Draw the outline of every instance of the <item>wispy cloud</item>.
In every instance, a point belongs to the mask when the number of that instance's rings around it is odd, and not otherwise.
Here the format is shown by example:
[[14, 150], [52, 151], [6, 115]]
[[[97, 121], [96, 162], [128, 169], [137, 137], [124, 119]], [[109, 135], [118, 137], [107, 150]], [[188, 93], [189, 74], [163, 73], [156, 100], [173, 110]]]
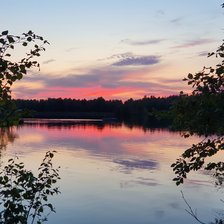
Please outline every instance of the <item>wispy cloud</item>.
[[[33, 75], [24, 77], [20, 82], [20, 86], [19, 86], [15, 86], [14, 91], [16, 97], [25, 98], [69, 97], [76, 98], [90, 98], [102, 96], [106, 98], [126, 99], [130, 97], [136, 98], [140, 98], [146, 95], [150, 95], [161, 96], [178, 94], [181, 89], [185, 90], [181, 87], [182, 80], [172, 79], [168, 77], [164, 78], [160, 72], [164, 72], [164, 64], [160, 64], [161, 60], [160, 56], [150, 55], [146, 56], [136, 55], [130, 52], [127, 52], [119, 54], [115, 54], [106, 59], [111, 62], [104, 66], [96, 66], [96, 67], [83, 70], [75, 69], [63, 74], [49, 74], [41, 73], [37, 75], [33, 74]], [[33, 88], [25, 88], [31, 86], [34, 85]], [[161, 74], [160, 78], [157, 74]], [[26, 85], [22, 85], [25, 81]], [[24, 89], [19, 87], [24, 86]]]
[[126, 56], [122, 55], [121, 59], [118, 61], [112, 64], [114, 66], [141, 66], [152, 65], [160, 63], [160, 58], [162, 57], [153, 55], [145, 56], [127, 55]]
[[131, 52], [124, 52], [126, 53], [115, 54], [105, 59], [120, 59], [129, 57], [133, 57], [135, 55]]
[[78, 48], [72, 47], [65, 50], [65, 51], [69, 53], [70, 52], [71, 52], [77, 49]]
[[62, 76], [57, 76], [57, 74], [54, 78], [43, 74], [43, 75], [32, 77], [26, 77], [26, 80], [28, 80], [31, 82], [37, 82], [41, 80], [48, 86], [65, 87], [65, 88], [70, 87], [78, 87], [82, 88], [94, 86], [100, 86], [108, 88], [113, 88], [118, 86], [120, 81], [127, 75], [128, 71], [129, 70], [126, 70], [114, 69], [110, 67], [106, 67], [104, 68], [92, 69], [85, 73], [76, 73], [76, 72], [69, 74], [65, 74]]
[[215, 42], [215, 40], [213, 39], [195, 39], [197, 40], [186, 41], [185, 43], [172, 47], [175, 48], [184, 48], [195, 47], [195, 46], [207, 44]]
[[179, 17], [175, 18], [169, 21], [173, 24], [179, 24], [183, 19], [183, 17]]
[[57, 60], [53, 59], [50, 59], [42, 62], [44, 63], [42, 64], [48, 64], [53, 62]]
[[207, 51], [203, 51], [199, 53], [198, 56], [199, 56], [203, 57], [208, 56], [208, 52]]
[[148, 40], [136, 41], [129, 39], [124, 39], [120, 41], [122, 42], [120, 43], [123, 43], [136, 46], [141, 46], [148, 45], [157, 44], [162, 42], [166, 40], [164, 39], [154, 39]]
[[[143, 97], [145, 95], [153, 95], [160, 96], [178, 94], [181, 89], [185, 90], [180, 86], [182, 82], [181, 80], [157, 77], [157, 78], [152, 75], [160, 71], [160, 66], [156, 67], [151, 67], [136, 69], [132, 67], [107, 66], [102, 68], [96, 68], [88, 71], [84, 74], [75, 72], [61, 76], [56, 75], [53, 77], [46, 74], [41, 74], [37, 76], [26, 76], [19, 86], [13, 90], [17, 98], [29, 98], [58, 97], [89, 98], [102, 96], [108, 98], [113, 98], [126, 99], [130, 97], [139, 98]], [[31, 89], [29, 88], [18, 88], [23, 85], [24, 80], [27, 83], [39, 83], [42, 85]]]
[[165, 15], [165, 11], [163, 10], [159, 10], [155, 13], [160, 16], [164, 16]]
[[146, 66], [158, 64], [161, 62], [161, 56], [155, 55], [136, 55], [131, 52], [124, 52], [126, 53], [115, 54], [111, 56], [104, 59], [99, 59], [100, 61], [103, 60], [117, 60], [110, 65], [114, 66], [124, 66], [122, 67], [129, 66]]
[[150, 160], [139, 160], [135, 159], [131, 160], [118, 159], [113, 161], [115, 162], [113, 163], [116, 163], [123, 166], [126, 169], [143, 169], [152, 170], [156, 168], [157, 168], [158, 165], [156, 161]]
[[[150, 187], [155, 187], [159, 185], [159, 184], [155, 179], [151, 178], [142, 178], [140, 177], [135, 180], [124, 181], [120, 183], [120, 187], [123, 188], [127, 189], [128, 188], [135, 187], [137, 185], [142, 185]], [[129, 173], [131, 172], [127, 172], [130, 170], [127, 171], [126, 169], [125, 171], [121, 169], [118, 170], [125, 173]]]

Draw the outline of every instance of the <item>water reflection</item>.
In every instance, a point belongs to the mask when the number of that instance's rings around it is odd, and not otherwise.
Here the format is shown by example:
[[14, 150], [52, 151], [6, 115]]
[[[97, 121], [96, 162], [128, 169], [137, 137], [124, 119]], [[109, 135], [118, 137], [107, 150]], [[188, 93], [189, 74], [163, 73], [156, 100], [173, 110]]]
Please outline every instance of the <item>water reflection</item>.
[[135, 180], [125, 181], [120, 184], [121, 188], [132, 188], [136, 186], [137, 185], [141, 185], [149, 187], [155, 187], [159, 185], [156, 181], [156, 180], [152, 178], [147, 178], [139, 177]]
[[5, 150], [7, 145], [10, 143], [13, 143], [18, 136], [14, 127], [10, 127], [8, 128], [0, 128], [0, 151]]
[[[173, 148], [180, 149], [188, 146], [188, 140], [183, 141], [181, 138], [176, 138], [177, 134], [174, 132], [170, 132], [166, 129], [149, 129], [146, 133], [141, 127], [133, 127], [131, 128], [121, 123], [107, 123], [95, 121], [86, 121], [82, 124], [83, 121], [72, 120], [68, 123], [62, 123], [59, 125], [56, 124], [52, 125], [54, 122], [47, 120], [39, 120], [35, 124], [34, 121], [30, 121], [24, 124], [26, 125], [17, 131], [22, 134], [23, 138], [20, 138], [18, 143], [25, 144], [32, 144], [33, 147], [38, 146], [41, 144], [56, 145], [66, 146], [66, 147], [74, 150], [74, 148], [82, 150], [88, 150], [88, 153], [99, 156], [105, 156], [109, 154], [119, 155], [119, 159], [123, 155], [129, 154], [130, 155], [144, 156], [145, 154], [149, 154], [156, 150], [160, 149], [168, 150]], [[164, 146], [161, 149], [160, 144]]]
[[118, 159], [114, 160], [114, 163], [116, 163], [120, 165], [126, 170], [142, 169], [146, 169], [151, 170], [158, 168], [158, 163], [156, 161], [148, 160], [134, 159], [130, 160], [122, 159]]
[[184, 139], [177, 133], [164, 129], [144, 129], [134, 126], [130, 127], [121, 123], [107, 123], [100, 121], [69, 121], [69, 124], [43, 121], [35, 123], [32, 121], [17, 128], [16, 133], [19, 137], [14, 140], [14, 144], [8, 144], [6, 157], [16, 154], [23, 157], [23, 161], [31, 169], [37, 166], [43, 155], [50, 148], [58, 151], [55, 162], [55, 166], [62, 166], [60, 175], [63, 180], [60, 187], [62, 194], [52, 202], [57, 206], [57, 213], [49, 219], [49, 223], [73, 223], [86, 224], [103, 223], [112, 224], [116, 223], [141, 224], [149, 223], [156, 224], [162, 223], [185, 224], [192, 223], [192, 219], [184, 211], [185, 205], [178, 190], [182, 188], [194, 206], [201, 209], [202, 217], [209, 218], [211, 214], [211, 207], [218, 210], [222, 205], [216, 204], [220, 197], [219, 191], [214, 193], [212, 178], [204, 173], [196, 173], [191, 175], [185, 185], [178, 189], [172, 181], [173, 175], [170, 165], [183, 151], [191, 145], [192, 141], [200, 141], [199, 136], [192, 139]]

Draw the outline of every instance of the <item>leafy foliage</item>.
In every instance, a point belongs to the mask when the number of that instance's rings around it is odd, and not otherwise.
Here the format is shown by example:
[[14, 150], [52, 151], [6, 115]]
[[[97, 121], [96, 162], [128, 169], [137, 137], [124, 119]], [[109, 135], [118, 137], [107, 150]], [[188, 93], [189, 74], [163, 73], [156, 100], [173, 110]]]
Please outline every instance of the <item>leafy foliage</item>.
[[[181, 97], [179, 102], [174, 107], [173, 113], [176, 114], [174, 125], [177, 129], [183, 129], [189, 132], [184, 136], [188, 137], [194, 134], [205, 135], [206, 137], [203, 141], [197, 144], [193, 144], [191, 148], [187, 149], [176, 162], [171, 165], [177, 176], [173, 179], [177, 185], [182, 184], [188, 173], [193, 170], [198, 170], [202, 168], [214, 171], [214, 175], [217, 179], [216, 184], [223, 184], [224, 170], [224, 163], [222, 162], [206, 164], [205, 159], [212, 156], [218, 152], [224, 149], [224, 137], [222, 137], [224, 133], [224, 79], [224, 41], [216, 52], [212, 52], [208, 56], [214, 56], [221, 58], [221, 62], [214, 68], [210, 67], [208, 68], [204, 67], [202, 71], [195, 74], [188, 74], [188, 77], [184, 79], [190, 86], [191, 84], [194, 89], [191, 96], [185, 95], [181, 92]], [[207, 138], [213, 134], [219, 136], [216, 138]]]
[[173, 112], [172, 110], [174, 120], [173, 125], [174, 129], [187, 131], [191, 136], [194, 132], [200, 135], [205, 135], [207, 136], [212, 134], [221, 135], [224, 133], [224, 103], [223, 105], [224, 99], [224, 93], [218, 94], [200, 94], [188, 96], [182, 94], [178, 100], [174, 103]]
[[[41, 51], [45, 51], [44, 44], [49, 43], [40, 36], [35, 34], [31, 31], [24, 33], [20, 36], [11, 35], [8, 31], [3, 31], [0, 36], [0, 100], [5, 100], [11, 98], [11, 91], [10, 89], [14, 82], [23, 78], [24, 75], [27, 74], [27, 70], [33, 67], [40, 67], [39, 63], [33, 58], [39, 57]], [[25, 47], [32, 43], [34, 45], [26, 56], [17, 62], [14, 62], [8, 59], [12, 56], [9, 52], [10, 49], [14, 49], [15, 45], [19, 44]], [[39, 40], [40, 44], [35, 43]]]
[[207, 163], [205, 162], [206, 158], [210, 157], [214, 155], [218, 152], [224, 149], [224, 138], [220, 137], [212, 140], [210, 139], [204, 140], [201, 142], [197, 144], [193, 144], [191, 148], [187, 149], [182, 155], [180, 159], [179, 157], [176, 162], [171, 165], [171, 166], [177, 175], [178, 176], [173, 179], [175, 181], [177, 185], [181, 184], [187, 176], [187, 174], [191, 171], [196, 171], [204, 167], [205, 170], [209, 170], [214, 172], [214, 174], [217, 179], [216, 185], [217, 184], [221, 185], [223, 183], [224, 177], [224, 162], [220, 162], [216, 163], [212, 162]]
[[181, 92], [181, 97], [179, 101], [175, 104], [173, 112], [176, 116], [174, 122], [174, 127], [178, 129], [183, 129], [190, 132], [191, 134], [195, 133], [207, 135], [212, 134], [223, 134], [224, 130], [224, 89], [224, 60], [221, 58], [224, 58], [224, 41], [216, 52], [209, 53], [208, 57], [214, 56], [218, 57], [222, 59], [220, 63], [214, 68], [210, 67], [208, 68], [204, 67], [201, 71], [193, 75], [191, 73], [183, 80], [188, 82], [188, 85], [191, 85], [194, 89], [191, 96], [186, 95]]
[[[172, 113], [176, 115], [174, 123], [174, 127], [187, 131], [184, 135], [184, 137], [189, 137], [194, 134], [205, 135], [205, 137], [201, 142], [194, 144], [181, 155], [171, 166], [176, 175], [177, 176], [173, 179], [178, 186], [183, 183], [188, 173], [202, 169], [212, 172], [216, 178], [216, 185], [222, 185], [224, 180], [224, 161], [214, 162], [209, 162], [206, 160], [224, 149], [224, 102], [224, 59], [224, 41], [216, 52], [208, 53], [208, 57], [215, 56], [221, 58], [221, 62], [214, 68], [210, 67], [204, 67], [201, 72], [194, 74], [190, 74], [183, 80], [188, 82], [188, 85], [192, 85], [194, 89], [191, 96], [185, 95], [181, 91], [181, 98], [175, 105]], [[182, 192], [181, 193], [184, 201], [188, 208], [186, 210], [198, 223], [205, 224], [198, 218], [196, 210], [194, 211], [185, 198]], [[209, 224], [224, 224], [224, 219], [223, 218], [217, 218]], [[224, 9], [224, 2], [222, 6]]]
[[[23, 163], [16, 163], [15, 159], [10, 159], [5, 167], [4, 166], [0, 173], [0, 194], [1, 202], [0, 223], [9, 224], [15, 224], [19, 223], [24, 224], [30, 223], [32, 224], [35, 222], [39, 224], [47, 220], [47, 210], [49, 212], [55, 211], [53, 205], [48, 202], [48, 197], [60, 193], [58, 187], [54, 187], [55, 183], [60, 179], [58, 169], [54, 169], [52, 163], [52, 159], [54, 156], [54, 152], [48, 151], [45, 156], [39, 168], [39, 173], [36, 177], [31, 171], [25, 169]], [[11, 87], [16, 81], [22, 79], [24, 75], [26, 75], [28, 70], [34, 67], [40, 68], [39, 63], [34, 59], [40, 56], [40, 52], [45, 50], [44, 45], [49, 43], [41, 37], [30, 31], [19, 36], [11, 35], [7, 31], [3, 31], [0, 36], [0, 127], [5, 127], [0, 129], [1, 133], [1, 148], [5, 147], [5, 137], [12, 137], [8, 131], [12, 125], [18, 124], [21, 111], [16, 109], [16, 105], [11, 98]], [[18, 61], [13, 61], [10, 52], [14, 49], [16, 45], [21, 45], [25, 47], [32, 45], [30, 50], [25, 57]]]
[[[193, 88], [196, 88], [192, 91], [193, 95], [198, 94], [215, 94], [224, 93], [224, 60], [222, 59], [221, 63], [217, 64], [215, 68], [211, 67], [205, 67], [199, 72], [193, 75], [194, 74], [189, 73], [187, 78], [184, 78], [184, 81], [188, 81], [188, 85], [192, 85]], [[217, 57], [224, 58], [224, 40], [223, 42], [216, 51], [208, 54], [208, 58], [214, 55]]]
[[8, 127], [13, 125], [17, 125], [19, 124], [19, 120], [21, 116], [21, 112], [23, 112], [19, 109], [17, 109], [16, 104], [10, 100], [3, 100], [1, 101], [0, 102], [0, 127]]
[[[37, 35], [31, 31], [24, 33], [20, 36], [11, 35], [8, 31], [3, 31], [0, 35], [0, 126], [6, 126], [11, 125], [19, 119], [15, 119], [20, 115], [16, 109], [15, 111], [15, 105], [11, 102], [7, 102], [11, 100], [11, 88], [14, 82], [23, 78], [24, 75], [26, 75], [28, 70], [34, 67], [40, 68], [39, 63], [34, 59], [40, 56], [41, 51], [45, 51], [44, 45], [49, 43], [41, 37]], [[24, 47], [30, 46], [32, 44], [30, 51], [24, 57], [18, 61], [14, 61], [10, 58], [12, 58], [11, 51], [14, 50], [16, 45], [21, 45]], [[4, 120], [4, 122], [1, 121]]]
[[48, 151], [38, 169], [40, 173], [36, 176], [30, 171], [25, 169], [23, 163], [16, 163], [14, 159], [10, 159], [7, 165], [2, 169], [0, 179], [0, 195], [2, 202], [3, 209], [0, 213], [0, 223], [3, 223], [18, 224], [16, 223], [27, 224], [29, 220], [32, 224], [36, 221], [37, 224], [39, 224], [47, 220], [46, 207], [49, 212], [55, 212], [54, 208], [52, 204], [48, 202], [48, 196], [60, 193], [57, 187], [53, 187], [57, 182], [60, 178], [58, 169], [54, 169], [52, 163], [52, 159], [54, 156], [54, 152]]

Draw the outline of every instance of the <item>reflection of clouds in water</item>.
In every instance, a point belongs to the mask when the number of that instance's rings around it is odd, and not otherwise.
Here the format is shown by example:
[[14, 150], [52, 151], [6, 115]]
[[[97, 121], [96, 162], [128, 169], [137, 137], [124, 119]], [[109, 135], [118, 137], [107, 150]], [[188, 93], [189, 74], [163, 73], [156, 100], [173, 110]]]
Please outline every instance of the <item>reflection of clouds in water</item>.
[[[160, 161], [165, 157], [157, 152], [164, 153], [168, 157], [167, 149], [171, 150], [185, 148], [189, 146], [179, 135], [178, 133], [173, 133], [166, 130], [158, 129], [150, 129], [146, 132], [139, 128], [134, 127], [131, 129], [124, 125], [118, 124], [109, 124], [94, 121], [76, 120], [72, 119], [67, 121], [59, 120], [50, 120], [53, 124], [53, 126], [42, 122], [50, 122], [47, 120], [36, 120], [41, 123], [36, 124], [31, 122], [37, 121], [32, 119], [29, 124], [26, 124], [19, 130], [21, 137], [18, 143], [23, 144], [22, 140], [33, 149], [37, 150], [41, 149], [40, 144], [45, 148], [51, 146], [58, 147], [62, 147], [75, 152], [77, 148], [87, 151], [91, 155], [99, 155], [104, 158], [114, 156], [119, 157], [122, 155], [127, 155], [144, 156], [152, 158], [156, 161]], [[57, 122], [62, 122], [59, 126]], [[173, 154], [169, 154], [169, 156], [173, 157]], [[144, 169], [149, 169], [149, 167], [145, 167]], [[130, 170], [130, 163], [129, 166], [129, 171]]]
[[159, 219], [165, 216], [165, 211], [163, 210], [156, 210], [154, 213], [157, 219]]
[[203, 180], [191, 179], [187, 178], [189, 179], [185, 179], [185, 182], [190, 185], [192, 186], [190, 187], [199, 188], [201, 186], [212, 186], [213, 182], [212, 184], [212, 181], [207, 180]]
[[123, 189], [124, 188], [130, 188], [138, 186], [136, 185], [141, 185], [149, 187], [155, 187], [159, 185], [156, 181], [155, 179], [151, 178], [144, 178], [140, 177], [135, 180], [125, 181], [120, 183], [120, 187]]
[[170, 204], [169, 202], [169, 206], [174, 209], [178, 210], [181, 209], [181, 208], [179, 204], [175, 202], [171, 202]]
[[112, 162], [119, 164], [120, 166], [121, 164], [121, 168], [128, 171], [136, 169], [142, 169], [153, 170], [158, 168], [158, 163], [156, 161], [150, 160], [133, 159], [117, 159]]

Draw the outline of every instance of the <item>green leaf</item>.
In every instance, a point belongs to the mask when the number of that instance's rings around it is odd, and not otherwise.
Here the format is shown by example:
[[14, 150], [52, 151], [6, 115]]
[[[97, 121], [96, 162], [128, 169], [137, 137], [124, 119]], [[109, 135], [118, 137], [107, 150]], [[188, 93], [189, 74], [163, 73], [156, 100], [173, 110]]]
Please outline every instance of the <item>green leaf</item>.
[[40, 213], [44, 212], [43, 211], [43, 206], [41, 206], [38, 211]]
[[20, 71], [25, 74], [26, 74], [26, 68], [24, 64], [22, 64], [18, 67], [20, 67]]
[[8, 35], [8, 30], [4, 31], [3, 30], [2, 35]]
[[49, 204], [46, 205], [51, 209], [51, 211], [55, 210], [53, 209], [53, 205], [49, 203]]
[[27, 41], [31, 42], [32, 41], [32, 37], [28, 37], [27, 40]]
[[23, 75], [24, 74], [20, 73], [17, 75], [17, 79], [20, 79], [18, 80], [22, 79]]
[[50, 186], [51, 182], [51, 179], [48, 179], [47, 181], [47, 185], [48, 183]]
[[7, 183], [9, 179], [8, 176], [4, 176], [4, 179]]
[[7, 38], [9, 42], [10, 43], [14, 43], [15, 41], [13, 37], [11, 36], [7, 36]]
[[193, 77], [193, 76], [190, 72], [188, 75], [189, 80], [190, 79], [194, 78]]
[[2, 37], [0, 40], [1, 45], [2, 44], [6, 43], [5, 42], [5, 41]]

